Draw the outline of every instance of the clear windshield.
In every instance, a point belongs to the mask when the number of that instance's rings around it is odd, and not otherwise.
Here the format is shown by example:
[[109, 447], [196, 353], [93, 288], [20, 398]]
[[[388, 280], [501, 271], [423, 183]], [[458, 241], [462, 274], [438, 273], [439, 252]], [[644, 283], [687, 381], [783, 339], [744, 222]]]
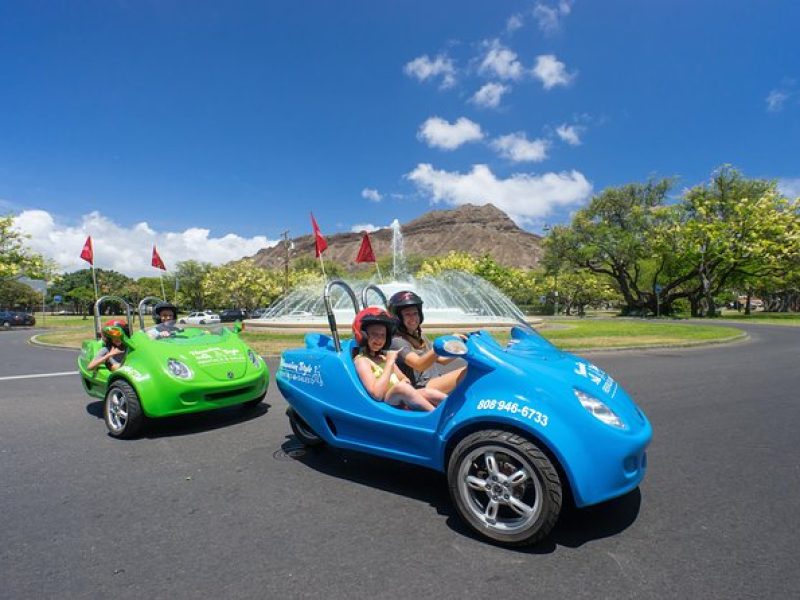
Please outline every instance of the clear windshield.
[[217, 340], [223, 336], [227, 328], [219, 324], [215, 324], [210, 326], [195, 326], [178, 324], [176, 321], [165, 321], [157, 325], [146, 330], [149, 337], [157, 341], [172, 341], [191, 340], [195, 341], [210, 340]]

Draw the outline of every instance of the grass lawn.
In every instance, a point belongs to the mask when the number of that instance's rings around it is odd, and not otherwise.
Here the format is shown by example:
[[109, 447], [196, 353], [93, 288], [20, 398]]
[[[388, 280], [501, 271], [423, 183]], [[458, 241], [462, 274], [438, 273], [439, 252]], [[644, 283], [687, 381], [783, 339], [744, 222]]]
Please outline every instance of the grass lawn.
[[[595, 319], [579, 320], [550, 320], [557, 328], [542, 328], [540, 333], [559, 347], [566, 350], [637, 347], [668, 345], [682, 345], [729, 340], [741, 336], [742, 332], [734, 327], [612, 319]], [[260, 333], [244, 331], [241, 336], [254, 350], [263, 355], [275, 355], [288, 348], [303, 346], [303, 333]], [[37, 339], [42, 342], [79, 348], [82, 341], [92, 337], [92, 320], [81, 321], [81, 317], [65, 317], [77, 320], [74, 325], [58, 324], [52, 331], [39, 335]], [[507, 332], [494, 334], [499, 343], [505, 343], [510, 338]], [[51, 327], [48, 316], [46, 326]]]
[[800, 313], [772, 313], [756, 311], [747, 316], [735, 310], [724, 310], [720, 319], [728, 320], [732, 320], [757, 324], [763, 324], [789, 326], [800, 326]]

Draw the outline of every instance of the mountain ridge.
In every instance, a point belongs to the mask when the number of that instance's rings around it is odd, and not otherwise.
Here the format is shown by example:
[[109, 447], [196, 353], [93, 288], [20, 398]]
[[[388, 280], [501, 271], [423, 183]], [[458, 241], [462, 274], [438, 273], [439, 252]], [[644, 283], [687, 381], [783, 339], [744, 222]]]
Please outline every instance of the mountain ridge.
[[[502, 211], [491, 204], [478, 206], [468, 204], [452, 209], [430, 211], [400, 226], [406, 256], [421, 255], [428, 257], [444, 255], [452, 251], [464, 252], [477, 257], [488, 254], [501, 265], [529, 269], [537, 267], [542, 257], [541, 236], [522, 230]], [[354, 261], [361, 243], [362, 233], [349, 232], [325, 235], [328, 246], [323, 258], [341, 263], [351, 270], [356, 270], [360, 267]], [[286, 256], [285, 244], [280, 243], [272, 247], [260, 249], [252, 258], [256, 265], [264, 268], [275, 269], [284, 267]], [[393, 232], [391, 228], [384, 228], [370, 233], [372, 247], [377, 258], [391, 255]], [[309, 234], [292, 239], [294, 246], [291, 253], [292, 260], [302, 257], [315, 255], [314, 236]]]

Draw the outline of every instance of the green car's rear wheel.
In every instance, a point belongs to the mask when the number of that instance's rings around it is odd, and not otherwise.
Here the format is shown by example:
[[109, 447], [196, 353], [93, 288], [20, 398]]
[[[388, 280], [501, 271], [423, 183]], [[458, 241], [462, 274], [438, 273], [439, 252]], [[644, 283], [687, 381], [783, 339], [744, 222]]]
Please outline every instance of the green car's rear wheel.
[[320, 437], [314, 431], [292, 408], [288, 408], [286, 413], [289, 419], [291, 428], [294, 434], [304, 445], [312, 447], [324, 444], [324, 440]]
[[122, 438], [129, 438], [138, 434], [144, 424], [145, 419], [137, 393], [130, 384], [122, 380], [117, 380], [111, 384], [106, 394], [104, 405], [104, 419], [109, 432], [113, 437]]

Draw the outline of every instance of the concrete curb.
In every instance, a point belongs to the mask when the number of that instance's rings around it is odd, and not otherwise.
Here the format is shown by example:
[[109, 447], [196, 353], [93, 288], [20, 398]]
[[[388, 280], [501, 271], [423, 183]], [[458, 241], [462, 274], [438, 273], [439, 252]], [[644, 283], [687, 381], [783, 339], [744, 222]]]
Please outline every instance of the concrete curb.
[[[672, 344], [632, 346], [601, 348], [577, 348], [566, 350], [565, 352], [586, 354], [591, 353], [610, 352], [641, 351], [671, 349], [700, 349], [705, 347], [714, 346], [744, 342], [750, 338], [749, 334], [743, 331], [738, 335], [718, 340], [687, 342]], [[58, 344], [54, 344], [41, 341], [37, 339], [41, 333], [31, 337], [28, 341], [31, 345], [35, 345], [50, 348], [80, 351], [80, 348]], [[262, 356], [265, 358], [280, 358], [280, 354], [267, 354]]]

